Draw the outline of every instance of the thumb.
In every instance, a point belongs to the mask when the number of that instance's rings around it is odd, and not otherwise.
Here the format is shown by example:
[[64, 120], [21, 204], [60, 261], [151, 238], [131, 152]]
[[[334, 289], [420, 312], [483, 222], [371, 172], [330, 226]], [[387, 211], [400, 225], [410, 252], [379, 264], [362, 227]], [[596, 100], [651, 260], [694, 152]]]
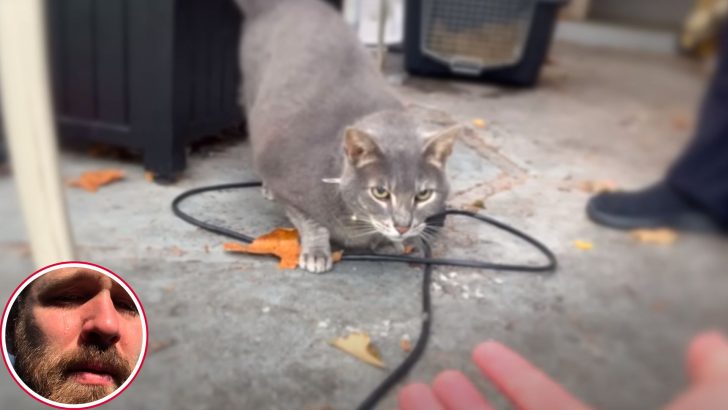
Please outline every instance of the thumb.
[[688, 373], [691, 379], [694, 384], [701, 384], [719, 382], [728, 382], [728, 341], [719, 331], [708, 331], [700, 334], [693, 339], [688, 348], [686, 357]]

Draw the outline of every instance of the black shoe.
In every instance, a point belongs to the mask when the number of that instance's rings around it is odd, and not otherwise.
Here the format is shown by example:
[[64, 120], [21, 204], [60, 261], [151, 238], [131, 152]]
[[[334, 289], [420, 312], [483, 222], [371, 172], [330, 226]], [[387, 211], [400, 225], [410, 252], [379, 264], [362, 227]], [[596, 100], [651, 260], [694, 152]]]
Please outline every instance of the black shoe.
[[614, 228], [623, 229], [658, 228], [664, 227], [692, 231], [716, 231], [720, 228], [701, 208], [684, 197], [664, 182], [661, 182], [643, 190], [634, 192], [609, 192], [599, 194], [590, 199], [587, 205], [587, 215], [596, 223]]

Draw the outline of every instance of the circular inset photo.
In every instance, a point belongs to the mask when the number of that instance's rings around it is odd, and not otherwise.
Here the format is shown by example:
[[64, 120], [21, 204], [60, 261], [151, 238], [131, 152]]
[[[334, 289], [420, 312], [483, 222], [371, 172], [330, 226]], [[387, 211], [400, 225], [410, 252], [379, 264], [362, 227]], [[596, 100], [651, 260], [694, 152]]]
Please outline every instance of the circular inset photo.
[[134, 379], [142, 366], [147, 350], [147, 323], [143, 308], [135, 293], [118, 275], [103, 267], [85, 262], [65, 262], [48, 266], [34, 273], [19, 285], [5, 306], [2, 322], [2, 342], [4, 363], [15, 380], [29, 395], [44, 403], [59, 408], [90, 408], [108, 402], [121, 393]]

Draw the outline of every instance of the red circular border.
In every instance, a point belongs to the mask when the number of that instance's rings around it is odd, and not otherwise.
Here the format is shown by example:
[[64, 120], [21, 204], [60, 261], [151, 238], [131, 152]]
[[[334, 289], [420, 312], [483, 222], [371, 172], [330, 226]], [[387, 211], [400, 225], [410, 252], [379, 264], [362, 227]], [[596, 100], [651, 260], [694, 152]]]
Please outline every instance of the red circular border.
[[[100, 269], [110, 274], [125, 285], [133, 294], [141, 309], [145, 328], [146, 338], [142, 359], [136, 372], [132, 376], [130, 381], [120, 390], [108, 398], [98, 403], [84, 407], [64, 407], [42, 401], [33, 395], [15, 376], [13, 372], [10, 368], [4, 348], [2, 354], [4, 363], [8, 371], [13, 379], [23, 391], [35, 400], [45, 405], [59, 409], [67, 410], [70, 409], [89, 409], [100, 406], [109, 402], [122, 394], [124, 390], [130, 386], [141, 371], [148, 351], [149, 339], [149, 332], [147, 316], [140, 298], [137, 295], [133, 288], [120, 276], [111, 270], [103, 266], [85, 261], [80, 261], [72, 260], [52, 264], [36, 270], [20, 283], [11, 294], [5, 305], [2, 316], [0, 316], [0, 321], [5, 315], [10, 306], [10, 302], [18, 292], [21, 287], [35, 275], [40, 272], [55, 266], [75, 263], [89, 265]], [[6, 334], [4, 331], [0, 337], [5, 341]]]

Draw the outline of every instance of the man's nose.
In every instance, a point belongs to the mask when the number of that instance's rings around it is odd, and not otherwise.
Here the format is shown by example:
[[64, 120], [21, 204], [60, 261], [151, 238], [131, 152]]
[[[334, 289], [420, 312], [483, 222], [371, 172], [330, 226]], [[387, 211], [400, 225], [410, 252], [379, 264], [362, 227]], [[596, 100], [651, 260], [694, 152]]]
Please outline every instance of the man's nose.
[[105, 347], [115, 344], [119, 339], [119, 314], [115, 307], [112, 299], [110, 293], [106, 291], [102, 291], [86, 303], [84, 307], [86, 311], [84, 321], [82, 327], [81, 337], [84, 344], [96, 344]]

